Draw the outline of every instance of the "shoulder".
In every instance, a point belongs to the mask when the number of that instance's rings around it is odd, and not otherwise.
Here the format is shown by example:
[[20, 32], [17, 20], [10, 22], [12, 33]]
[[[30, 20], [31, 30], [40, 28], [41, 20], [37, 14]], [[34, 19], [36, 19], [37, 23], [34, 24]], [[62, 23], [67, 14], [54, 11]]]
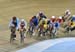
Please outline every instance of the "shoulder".
[[71, 14], [71, 12], [68, 12], [68, 14]]
[[18, 16], [17, 19], [19, 19]]

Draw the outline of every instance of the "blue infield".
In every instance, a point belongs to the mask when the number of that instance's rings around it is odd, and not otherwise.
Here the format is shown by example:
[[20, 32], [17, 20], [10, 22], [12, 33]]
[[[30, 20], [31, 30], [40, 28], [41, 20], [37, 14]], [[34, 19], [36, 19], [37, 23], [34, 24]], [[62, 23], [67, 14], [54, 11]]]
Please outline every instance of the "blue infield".
[[58, 38], [60, 39], [47, 40], [40, 42], [36, 44], [34, 44], [23, 49], [16, 51], [17, 52], [75, 52], [75, 38]]

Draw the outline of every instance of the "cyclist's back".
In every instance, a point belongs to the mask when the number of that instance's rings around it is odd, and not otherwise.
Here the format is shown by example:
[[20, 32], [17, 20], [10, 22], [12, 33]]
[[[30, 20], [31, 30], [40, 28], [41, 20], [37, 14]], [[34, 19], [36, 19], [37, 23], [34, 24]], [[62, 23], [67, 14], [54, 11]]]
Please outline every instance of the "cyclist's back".
[[9, 27], [14, 26], [15, 26], [16, 30], [18, 28], [19, 20], [18, 18], [14, 16], [11, 20], [9, 24]]

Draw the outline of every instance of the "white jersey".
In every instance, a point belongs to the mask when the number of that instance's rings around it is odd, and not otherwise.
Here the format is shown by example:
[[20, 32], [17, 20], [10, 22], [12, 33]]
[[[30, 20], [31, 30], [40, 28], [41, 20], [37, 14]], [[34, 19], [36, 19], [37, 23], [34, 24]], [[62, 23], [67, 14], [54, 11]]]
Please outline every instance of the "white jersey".
[[[25, 20], [23, 24], [25, 25], [24, 26], [23, 28], [25, 28], [26, 30], [27, 26], [27, 22]], [[21, 28], [21, 24], [22, 24], [20, 21], [18, 28]]]

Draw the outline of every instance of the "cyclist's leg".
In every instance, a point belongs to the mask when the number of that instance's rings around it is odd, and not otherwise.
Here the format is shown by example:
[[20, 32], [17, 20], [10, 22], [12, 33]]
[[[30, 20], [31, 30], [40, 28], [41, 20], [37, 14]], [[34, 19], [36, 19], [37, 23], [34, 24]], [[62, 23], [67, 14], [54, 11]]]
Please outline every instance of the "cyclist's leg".
[[16, 38], [16, 29], [14, 27], [13, 35], [14, 41]]

